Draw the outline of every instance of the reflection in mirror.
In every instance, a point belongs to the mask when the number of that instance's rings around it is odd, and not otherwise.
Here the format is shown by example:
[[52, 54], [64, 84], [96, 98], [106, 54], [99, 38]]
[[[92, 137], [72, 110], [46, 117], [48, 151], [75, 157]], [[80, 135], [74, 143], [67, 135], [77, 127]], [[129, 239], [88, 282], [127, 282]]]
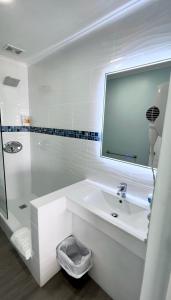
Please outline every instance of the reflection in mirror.
[[159, 157], [164, 119], [166, 106], [168, 95], [168, 90], [170, 79], [170, 74], [171, 68], [162, 64], [129, 70], [117, 73], [106, 75], [106, 89], [104, 115], [102, 151], [102, 156], [125, 161], [145, 166], [150, 166], [157, 167]]

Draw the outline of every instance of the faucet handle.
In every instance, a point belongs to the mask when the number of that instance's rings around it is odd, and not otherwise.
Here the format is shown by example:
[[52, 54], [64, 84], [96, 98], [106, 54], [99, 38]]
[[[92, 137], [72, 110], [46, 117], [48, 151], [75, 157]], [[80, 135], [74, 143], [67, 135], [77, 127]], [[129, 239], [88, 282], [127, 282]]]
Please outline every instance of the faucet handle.
[[120, 186], [116, 186], [121, 189], [126, 189], [127, 187], [127, 183], [122, 182], [118, 185]]

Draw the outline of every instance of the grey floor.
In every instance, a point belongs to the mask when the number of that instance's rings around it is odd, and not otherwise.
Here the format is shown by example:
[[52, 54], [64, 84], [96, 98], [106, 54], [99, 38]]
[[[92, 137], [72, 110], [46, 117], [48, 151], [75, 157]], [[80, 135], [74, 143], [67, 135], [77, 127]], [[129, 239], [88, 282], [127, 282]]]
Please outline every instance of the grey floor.
[[107, 300], [111, 300], [111, 298], [105, 294], [103, 290], [91, 279], [87, 276], [80, 281], [72, 280], [63, 272], [61, 271], [42, 288], [37, 285], [33, 278], [24, 264], [18, 256], [4, 234], [0, 228], [0, 300], [21, 300], [19, 299], [27, 300], [29, 299], [34, 300], [54, 300], [70, 300], [74, 299], [79, 300], [79, 299], [86, 300], [90, 299]]

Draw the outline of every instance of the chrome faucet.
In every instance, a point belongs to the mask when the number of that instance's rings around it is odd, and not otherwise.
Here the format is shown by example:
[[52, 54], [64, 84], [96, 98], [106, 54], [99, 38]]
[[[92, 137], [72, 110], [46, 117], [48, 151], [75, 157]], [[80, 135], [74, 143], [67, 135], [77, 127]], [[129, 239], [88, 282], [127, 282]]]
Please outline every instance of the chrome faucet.
[[119, 196], [121, 196], [121, 198], [126, 198], [127, 186], [127, 184], [122, 182], [122, 183], [119, 184], [117, 194]]

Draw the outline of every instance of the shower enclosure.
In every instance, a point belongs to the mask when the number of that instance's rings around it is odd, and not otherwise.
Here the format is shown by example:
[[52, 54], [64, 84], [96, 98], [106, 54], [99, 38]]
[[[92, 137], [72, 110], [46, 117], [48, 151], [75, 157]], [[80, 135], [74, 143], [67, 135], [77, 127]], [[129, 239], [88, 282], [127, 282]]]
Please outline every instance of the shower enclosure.
[[31, 170], [30, 147], [30, 135], [29, 128], [20, 125], [18, 126], [14, 126], [3, 124], [4, 117], [2, 120], [0, 114], [0, 222], [6, 232], [6, 228], [13, 232], [23, 226], [30, 227], [30, 201], [39, 197], [31, 192]]

